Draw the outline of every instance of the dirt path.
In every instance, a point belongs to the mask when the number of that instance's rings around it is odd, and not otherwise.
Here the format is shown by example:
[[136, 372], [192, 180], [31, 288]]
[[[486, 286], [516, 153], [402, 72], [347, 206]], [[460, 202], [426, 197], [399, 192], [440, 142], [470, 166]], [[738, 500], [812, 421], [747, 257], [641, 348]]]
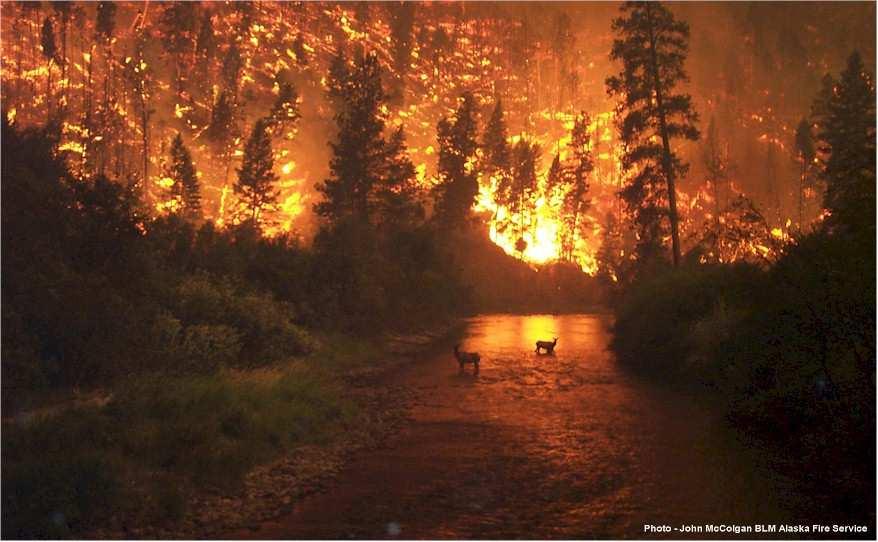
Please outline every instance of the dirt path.
[[[397, 372], [386, 385], [410, 390], [409, 419], [381, 450], [369, 452], [350, 463], [333, 487], [293, 505], [288, 515], [258, 528], [229, 534], [232, 538], [408, 538], [644, 538], [643, 524], [776, 523], [789, 519], [776, 496], [778, 482], [757, 467], [754, 458], [715, 417], [670, 393], [639, 382], [620, 371], [607, 347], [609, 335], [600, 316], [500, 316], [472, 318], [462, 348], [482, 353], [481, 374], [459, 373], [449, 349]], [[535, 339], [561, 337], [555, 356], [538, 356], [532, 352]]]

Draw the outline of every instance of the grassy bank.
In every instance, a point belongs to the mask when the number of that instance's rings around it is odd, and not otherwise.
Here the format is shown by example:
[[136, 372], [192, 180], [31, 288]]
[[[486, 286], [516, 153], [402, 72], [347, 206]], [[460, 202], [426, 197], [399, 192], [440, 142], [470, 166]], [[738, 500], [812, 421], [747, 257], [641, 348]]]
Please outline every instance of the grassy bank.
[[304, 368], [290, 368], [272, 378], [245, 379], [227, 372], [211, 376], [153, 379], [115, 389], [111, 400], [104, 406], [79, 407], [4, 426], [3, 466], [3, 538], [66, 537], [82, 533], [114, 515], [124, 515], [133, 521], [179, 519], [185, 511], [187, 492], [201, 488], [236, 489], [249, 469], [301, 444], [331, 438], [353, 414], [355, 406], [344, 398], [337, 384], [317, 371]]
[[805, 486], [813, 509], [830, 520], [874, 521], [875, 395], [875, 284], [873, 248], [817, 234], [801, 239], [769, 270], [746, 265], [691, 266], [660, 273], [630, 285], [617, 307], [613, 346], [621, 362], [633, 370], [695, 394], [701, 400], [712, 401], [724, 408], [730, 421], [752, 440], [777, 450], [782, 467]]

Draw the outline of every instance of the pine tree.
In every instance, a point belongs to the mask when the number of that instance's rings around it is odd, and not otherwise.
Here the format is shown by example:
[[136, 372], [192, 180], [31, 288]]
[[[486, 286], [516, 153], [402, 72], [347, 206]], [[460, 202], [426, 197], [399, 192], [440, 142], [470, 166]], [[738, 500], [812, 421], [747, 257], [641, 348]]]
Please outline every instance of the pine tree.
[[205, 135], [212, 144], [225, 163], [225, 174], [223, 180], [224, 184], [228, 181], [229, 171], [231, 167], [231, 162], [233, 142], [238, 132], [237, 124], [235, 120], [235, 106], [231, 94], [223, 89], [218, 96], [211, 110], [211, 119], [205, 131]]
[[533, 226], [532, 217], [529, 213], [534, 195], [537, 189], [537, 172], [540, 168], [539, 162], [541, 151], [538, 144], [521, 138], [512, 150], [510, 175], [502, 180], [498, 185], [495, 197], [497, 204], [506, 208], [508, 212], [505, 223], [500, 226], [501, 231], [513, 226], [517, 238], [516, 247], [519, 253], [523, 253], [527, 247], [527, 243], [524, 234]]
[[61, 69], [61, 80], [66, 82], [63, 91], [63, 101], [66, 105], [69, 101], [67, 94], [70, 84], [68, 76], [68, 54], [67, 50], [68, 38], [68, 29], [72, 13], [72, 3], [63, 1], [52, 1], [52, 7], [56, 17], [60, 22], [60, 49], [57, 60]]
[[[499, 187], [509, 182], [511, 163], [511, 149], [508, 142], [508, 135], [501, 100], [498, 98], [485, 130], [481, 144], [482, 158], [479, 169], [484, 177], [488, 179], [495, 192]], [[496, 211], [492, 220], [496, 220], [497, 215]]]
[[178, 132], [172, 143], [170, 151], [170, 161], [164, 174], [173, 181], [170, 190], [171, 194], [179, 203], [179, 214], [189, 220], [198, 220], [201, 216], [201, 206], [200, 185], [190, 152], [184, 143], [181, 134]]
[[295, 55], [297, 64], [302, 67], [306, 67], [309, 63], [308, 54], [305, 48], [305, 43], [303, 34], [299, 32], [294, 40], [292, 49]]
[[52, 119], [52, 96], [53, 92], [52, 85], [52, 69], [53, 63], [57, 61], [58, 53], [55, 41], [54, 25], [49, 17], [45, 17], [41, 31], [41, 40], [42, 54], [46, 61], [47, 69], [46, 98], [47, 96], [47, 122]]
[[423, 218], [423, 208], [417, 200], [418, 187], [416, 181], [416, 170], [408, 155], [403, 128], [400, 126], [388, 139], [385, 149], [385, 157], [381, 178], [375, 189], [375, 214], [378, 225], [388, 229], [398, 229], [409, 225]]
[[586, 224], [584, 218], [587, 211], [590, 206], [590, 201], [587, 197], [589, 189], [589, 178], [594, 168], [591, 137], [588, 131], [590, 123], [590, 117], [583, 111], [576, 118], [572, 129], [570, 146], [573, 160], [567, 185], [564, 191], [563, 207], [561, 216], [566, 234], [565, 256], [568, 260], [572, 259], [573, 250], [577, 239], [581, 236], [582, 230]]
[[800, 168], [798, 198], [798, 224], [800, 229], [804, 229], [805, 225], [804, 210], [804, 200], [806, 187], [809, 184], [810, 172], [812, 164], [816, 155], [815, 145], [810, 123], [808, 119], [802, 118], [799, 123], [796, 130], [794, 144], [796, 152], [796, 157]]
[[273, 125], [276, 135], [284, 135], [288, 132], [292, 132], [297, 122], [301, 117], [298, 101], [299, 96], [294, 86], [290, 83], [285, 82], [279, 84], [279, 91], [271, 110], [269, 117]]
[[195, 35], [196, 19], [196, 3], [187, 1], [175, 1], [168, 4], [162, 15], [161, 22], [162, 29], [165, 35], [162, 41], [165, 50], [172, 58], [172, 63], [174, 67], [174, 75], [175, 87], [178, 97], [183, 95], [185, 76], [188, 70]]
[[727, 184], [729, 177], [729, 166], [728, 152], [720, 139], [715, 120], [712, 116], [710, 121], [702, 152], [702, 159], [706, 174], [706, 179], [714, 191], [714, 221], [718, 223], [722, 210], [727, 207], [728, 191], [727, 186], [724, 190], [720, 187]]
[[474, 97], [469, 93], [465, 93], [452, 119], [442, 118], [437, 125], [437, 135], [439, 151], [438, 164], [439, 181], [434, 190], [434, 196], [436, 201], [434, 218], [445, 227], [457, 227], [465, 224], [478, 194], [478, 176], [475, 166], [476, 152], [478, 148], [475, 103]]
[[[557, 110], [563, 110], [565, 105], [565, 90], [570, 91], [569, 84], [571, 79], [575, 74], [571, 60], [571, 54], [575, 46], [576, 38], [572, 31], [570, 17], [565, 11], [556, 16], [554, 24], [554, 32], [551, 45], [554, 58], [557, 66], [556, 75], [556, 82], [558, 95], [557, 102]], [[568, 93], [567, 100], [573, 99], [574, 94]]]
[[237, 43], [233, 41], [228, 49], [222, 65], [222, 79], [226, 90], [230, 92], [237, 102], [237, 96], [239, 84], [239, 78], [241, 70], [243, 67], [243, 61], [241, 57], [240, 49]]
[[[628, 2], [621, 7], [622, 16], [614, 20], [612, 26], [618, 37], [614, 41], [610, 58], [622, 61], [624, 70], [606, 80], [608, 93], [621, 99], [617, 107], [620, 135], [626, 150], [621, 163], [626, 170], [638, 170], [620, 194], [634, 217], [639, 236], [641, 257], [654, 257], [659, 255], [665, 228], [663, 224], [665, 216], [669, 217], [674, 265], [678, 265], [680, 260], [679, 220], [676, 204], [676, 181], [687, 172], [688, 167], [671, 148], [672, 139], [696, 140], [700, 134], [695, 126], [698, 117], [692, 107], [690, 96], [675, 91], [676, 86], [688, 79], [683, 66], [688, 50], [689, 26], [677, 20], [664, 5], [652, 2]], [[660, 141], [654, 141], [654, 133]]]
[[[113, 133], [116, 123], [113, 122], [111, 110], [111, 93], [115, 64], [112, 47], [115, 29], [116, 3], [109, 1], [102, 1], [97, 4], [95, 27], [95, 41], [103, 50], [103, 55], [105, 63], [101, 105], [100, 111], [98, 132], [102, 138], [94, 152], [98, 166], [97, 170], [101, 175], [105, 172], [110, 153], [109, 142], [115, 138]], [[85, 124], [90, 127], [90, 118], [92, 107], [90, 102], [85, 113], [86, 117]], [[95, 59], [91, 58], [88, 64], [90, 82], [92, 75], [92, 66]], [[92, 86], [90, 98], [96, 93]], [[93, 141], [92, 145], [99, 143]]]
[[238, 178], [234, 186], [234, 193], [238, 196], [240, 214], [243, 219], [255, 226], [267, 222], [266, 215], [276, 210], [278, 201], [279, 192], [274, 186], [279, 177], [273, 171], [274, 161], [271, 143], [270, 122], [267, 118], [261, 118], [255, 124], [245, 145], [241, 168], [237, 170]]
[[151, 106], [151, 102], [155, 84], [153, 80], [153, 70], [146, 61], [146, 52], [149, 36], [145, 29], [140, 29], [134, 37], [134, 49], [131, 56], [126, 58], [125, 69], [125, 74], [131, 87], [131, 98], [139, 120], [142, 150], [142, 162], [143, 166], [141, 187], [145, 190], [149, 176], [150, 118], [154, 112]]
[[216, 41], [213, 27], [212, 12], [206, 8], [202, 16], [197, 39], [196, 50], [197, 56], [209, 60], [213, 58], [216, 48]]
[[108, 42], [113, 36], [115, 28], [115, 17], [117, 6], [115, 2], [109, 1], [100, 1], [97, 6], [96, 24], [95, 29], [96, 35], [96, 39], [100, 41]]
[[820, 176], [826, 186], [824, 205], [831, 214], [826, 220], [827, 229], [834, 232], [862, 232], [874, 239], [876, 214], [875, 209], [876, 184], [875, 169], [875, 124], [876, 120], [875, 103], [875, 90], [873, 78], [866, 70], [859, 54], [855, 51], [849, 58], [847, 64], [838, 81], [825, 78], [823, 91], [815, 103], [814, 114], [817, 127], [818, 148], [822, 158]]
[[328, 79], [328, 94], [336, 110], [335, 119], [338, 130], [336, 138], [331, 144], [333, 154], [330, 164], [330, 176], [316, 187], [324, 199], [315, 205], [315, 212], [322, 217], [330, 228], [342, 222], [349, 222], [369, 226], [391, 223], [395, 220], [387, 214], [388, 193], [396, 192], [400, 200], [393, 205], [403, 204], [412, 191], [399, 187], [408, 186], [414, 170], [405, 154], [404, 138], [400, 130], [388, 140], [384, 137], [387, 109], [382, 107], [386, 102], [387, 98], [382, 86], [380, 64], [375, 54], [359, 55], [351, 68], [341, 51], [332, 62]]
[[393, 93], [395, 98], [400, 102], [404, 101], [405, 81], [404, 77], [408, 71], [411, 60], [411, 54], [413, 43], [413, 27], [415, 16], [416, 2], [404, 1], [397, 3], [389, 4], [391, 36], [393, 61], [395, 76]]

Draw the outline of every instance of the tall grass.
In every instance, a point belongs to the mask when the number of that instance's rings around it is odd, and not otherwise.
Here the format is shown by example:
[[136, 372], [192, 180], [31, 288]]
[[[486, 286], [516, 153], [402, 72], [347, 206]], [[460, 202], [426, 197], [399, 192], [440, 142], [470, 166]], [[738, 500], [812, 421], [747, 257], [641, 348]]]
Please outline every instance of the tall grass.
[[29, 538], [62, 537], [81, 533], [114, 513], [133, 513], [158, 518], [174, 518], [183, 515], [186, 489], [195, 487], [236, 488], [251, 468], [299, 444], [326, 439], [353, 415], [353, 407], [330, 381], [313, 371], [295, 370], [272, 381], [235, 380], [223, 375], [141, 381], [121, 387], [106, 406], [81, 408], [4, 427], [3, 466], [3, 538]]

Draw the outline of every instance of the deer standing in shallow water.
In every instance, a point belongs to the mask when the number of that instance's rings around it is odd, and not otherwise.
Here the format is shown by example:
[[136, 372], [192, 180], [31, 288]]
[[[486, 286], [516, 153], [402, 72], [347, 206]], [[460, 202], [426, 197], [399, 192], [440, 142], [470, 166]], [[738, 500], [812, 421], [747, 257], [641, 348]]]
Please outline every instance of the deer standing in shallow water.
[[456, 344], [454, 347], [454, 354], [459, 364], [461, 372], [463, 370], [465, 364], [472, 363], [474, 367], [474, 374], [478, 374], [479, 371], [480, 355], [474, 352], [464, 352], [459, 350], [460, 345]]
[[557, 343], [558, 339], [556, 336], [552, 341], [536, 341], [536, 347], [535, 351], [538, 355], [541, 350], [545, 350], [547, 354], [554, 354], [554, 349]]

